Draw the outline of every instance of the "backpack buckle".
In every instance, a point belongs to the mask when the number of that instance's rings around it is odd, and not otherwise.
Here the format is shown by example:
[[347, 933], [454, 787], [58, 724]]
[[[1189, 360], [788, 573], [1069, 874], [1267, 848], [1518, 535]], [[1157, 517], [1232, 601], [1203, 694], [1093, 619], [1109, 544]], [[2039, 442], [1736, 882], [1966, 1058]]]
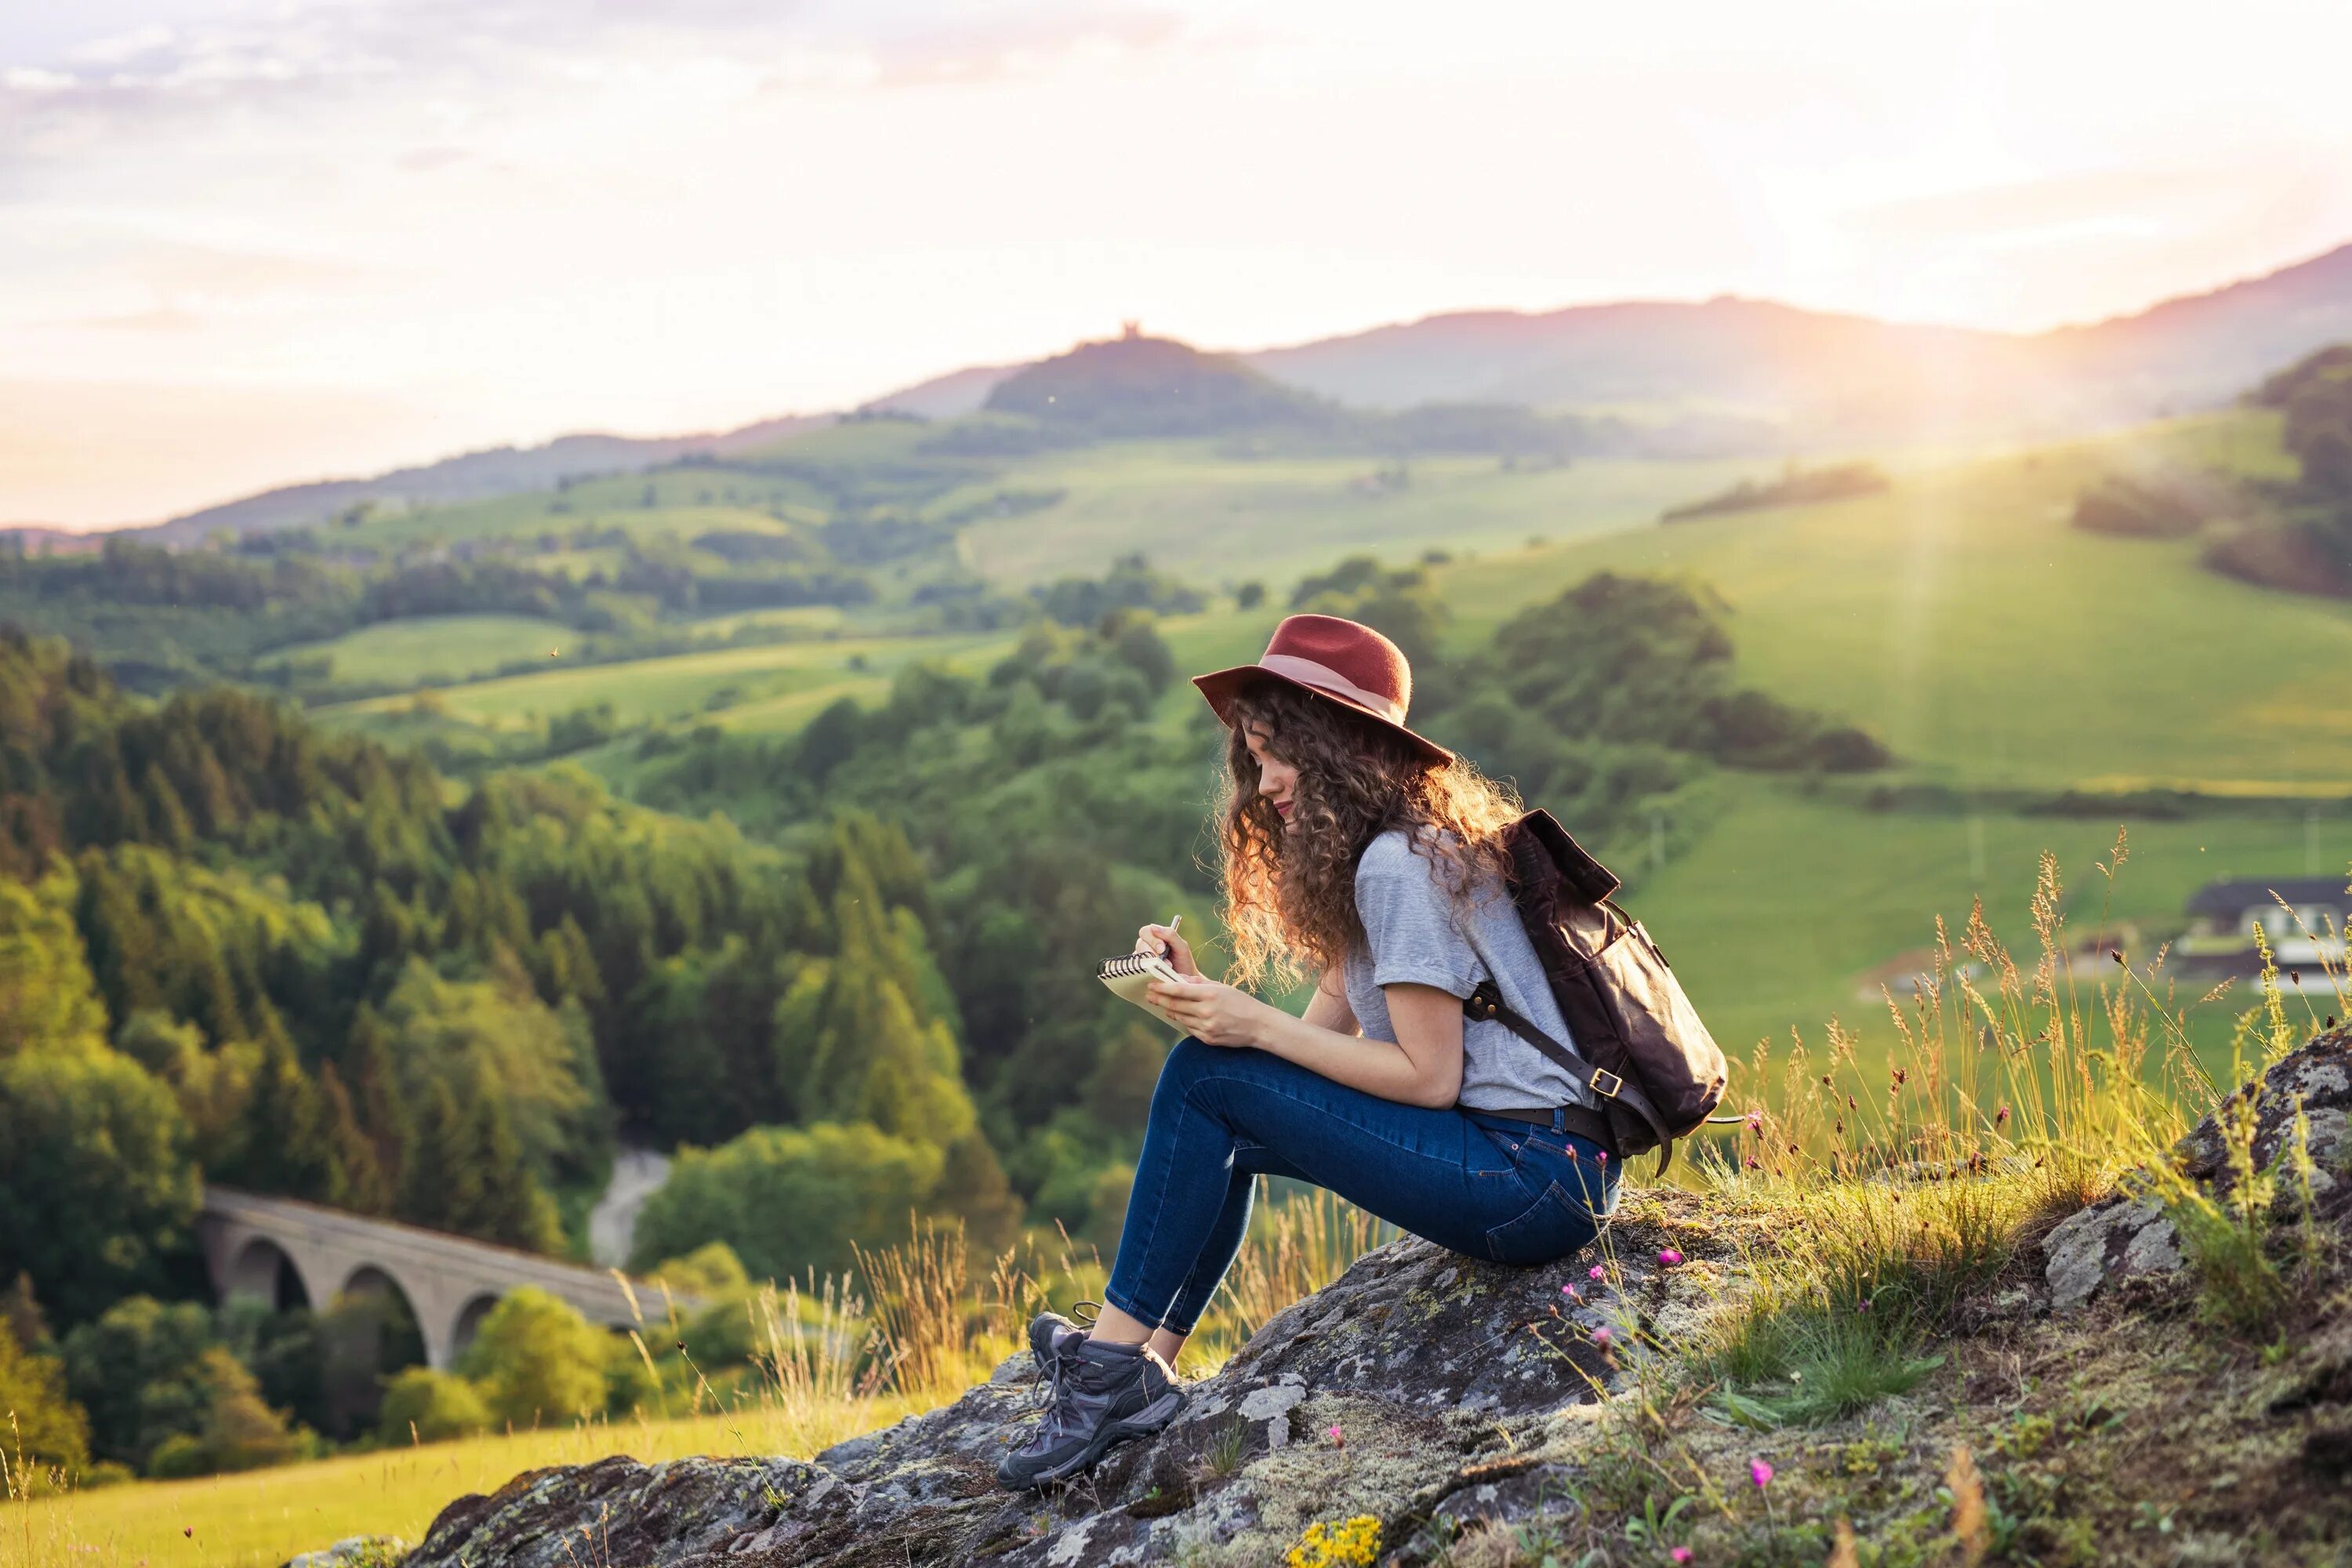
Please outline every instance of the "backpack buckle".
[[1616, 1099], [1622, 1087], [1622, 1081], [1620, 1077], [1605, 1069], [1595, 1068], [1588, 1086], [1605, 1098]]

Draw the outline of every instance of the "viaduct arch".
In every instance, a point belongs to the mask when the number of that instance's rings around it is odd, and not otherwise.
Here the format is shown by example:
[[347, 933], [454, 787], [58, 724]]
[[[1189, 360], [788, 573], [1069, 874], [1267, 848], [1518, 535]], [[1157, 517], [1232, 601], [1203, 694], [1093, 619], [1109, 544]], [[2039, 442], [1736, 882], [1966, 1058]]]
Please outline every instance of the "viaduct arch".
[[[498, 1299], [520, 1287], [535, 1286], [570, 1303], [589, 1321], [617, 1330], [636, 1325], [628, 1292], [611, 1272], [491, 1244], [295, 1200], [207, 1185], [196, 1226], [212, 1282], [221, 1299], [248, 1299], [286, 1305], [289, 1284], [314, 1308], [322, 1308], [337, 1295], [391, 1289], [404, 1297], [418, 1324], [429, 1366], [447, 1371]], [[697, 1298], [672, 1292], [681, 1311], [702, 1305]], [[659, 1291], [640, 1291], [640, 1304], [659, 1304]]]

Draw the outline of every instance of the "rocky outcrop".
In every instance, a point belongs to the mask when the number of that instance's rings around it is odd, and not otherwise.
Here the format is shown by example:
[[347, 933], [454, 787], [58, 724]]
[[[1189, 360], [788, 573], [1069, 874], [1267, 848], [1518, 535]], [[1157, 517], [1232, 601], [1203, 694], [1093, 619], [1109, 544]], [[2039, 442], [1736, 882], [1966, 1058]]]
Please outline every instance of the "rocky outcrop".
[[[2352, 1155], [2352, 1025], [2329, 1030], [2281, 1059], [2259, 1079], [2242, 1087], [2196, 1125], [2173, 1152], [2177, 1168], [2187, 1177], [2221, 1194], [2229, 1192], [2240, 1177], [2231, 1153], [2231, 1129], [2249, 1147], [2252, 1170], [2266, 1173], [2292, 1145], [2298, 1110], [2305, 1120], [2314, 1165], [2310, 1184], [2314, 1197], [2333, 1209], [2352, 1196], [2344, 1171]], [[2158, 1201], [2131, 1190], [2145, 1184], [2126, 1183], [2126, 1190], [2094, 1203], [2059, 1225], [2043, 1242], [2053, 1308], [2063, 1311], [2084, 1307], [2103, 1290], [2130, 1278], [2168, 1275], [2184, 1267], [2188, 1258], [2177, 1229]]]
[[1025, 1351], [955, 1402], [800, 1461], [689, 1459], [649, 1466], [626, 1458], [520, 1475], [494, 1495], [462, 1498], [441, 1515], [406, 1568], [567, 1568], [594, 1562], [644, 1568], [819, 1568], [991, 1562], [1014, 1568], [1078, 1568], [1184, 1558], [1273, 1563], [1309, 1521], [1374, 1514], [1394, 1543], [1434, 1518], [1515, 1519], [1559, 1494], [1547, 1453], [1633, 1374], [1643, 1340], [1681, 1340], [1717, 1307], [1735, 1277], [1730, 1239], [1707, 1228], [1696, 1200], [1673, 1193], [1630, 1196], [1604, 1245], [1569, 1263], [1517, 1270], [1475, 1261], [1411, 1238], [1366, 1255], [1332, 1285], [1277, 1315], [1215, 1375], [1188, 1386], [1189, 1407], [1165, 1433], [1116, 1451], [1085, 1480], [1047, 1493], [1013, 1496], [996, 1489], [992, 1468], [1035, 1405], [1037, 1385]]

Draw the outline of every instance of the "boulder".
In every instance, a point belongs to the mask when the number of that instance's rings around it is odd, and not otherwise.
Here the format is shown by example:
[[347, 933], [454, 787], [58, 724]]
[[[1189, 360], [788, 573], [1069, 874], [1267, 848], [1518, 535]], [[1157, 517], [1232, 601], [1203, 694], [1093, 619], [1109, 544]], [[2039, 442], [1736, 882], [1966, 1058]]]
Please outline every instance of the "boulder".
[[[648, 1568], [841, 1568], [988, 1561], [1013, 1568], [1083, 1568], [1190, 1557], [1254, 1563], [1276, 1562], [1309, 1522], [1371, 1513], [1396, 1544], [1433, 1518], [1517, 1520], [1560, 1490], [1546, 1447], [1632, 1376], [1647, 1343], [1670, 1342], [1702, 1327], [1737, 1278], [1730, 1238], [1706, 1227], [1697, 1200], [1684, 1194], [1633, 1194], [1602, 1245], [1570, 1261], [1524, 1270], [1494, 1266], [1409, 1237], [1367, 1254], [1330, 1286], [1275, 1316], [1217, 1374], [1189, 1384], [1187, 1409], [1157, 1437], [1116, 1450], [1077, 1483], [1021, 1496], [998, 1489], [992, 1469], [1037, 1403], [1034, 1367], [1024, 1351], [951, 1404], [829, 1448], [811, 1461], [696, 1458], [648, 1465], [625, 1458], [520, 1475], [493, 1496], [459, 1499], [438, 1518], [407, 1568], [561, 1568], [599, 1561]], [[1666, 1247], [1685, 1256], [1672, 1268], [1657, 1262]]]
[[[2352, 1119], [2352, 1025], [2328, 1030], [2286, 1056], [2201, 1119], [2172, 1152], [2177, 1170], [2219, 1194], [2227, 1194], [2239, 1178], [2231, 1152], [2231, 1129], [2249, 1144], [2252, 1170], [2265, 1173], [2291, 1144], [2298, 1109], [2305, 1119], [2315, 1170], [2311, 1182], [2314, 1198], [2339, 1201], [2352, 1193], [2343, 1187], [2346, 1164], [2352, 1155], [2347, 1119]], [[2188, 1262], [2178, 1231], [2159, 1203], [2141, 1194], [2147, 1184], [2126, 1181], [2124, 1191], [2095, 1201], [2060, 1224], [2044, 1240], [2045, 1274], [2053, 1310], [2076, 1310], [2121, 1280], [2175, 1273]]]

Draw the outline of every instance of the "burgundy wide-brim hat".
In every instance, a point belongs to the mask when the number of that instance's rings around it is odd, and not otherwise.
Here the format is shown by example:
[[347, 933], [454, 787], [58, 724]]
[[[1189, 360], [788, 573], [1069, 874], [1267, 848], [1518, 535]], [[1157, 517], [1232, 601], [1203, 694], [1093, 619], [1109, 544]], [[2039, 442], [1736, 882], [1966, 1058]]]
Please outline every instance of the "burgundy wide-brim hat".
[[1234, 696], [1255, 679], [1272, 679], [1355, 710], [1410, 741], [1428, 759], [1441, 763], [1453, 762], [1454, 754], [1406, 727], [1412, 688], [1410, 662], [1392, 642], [1373, 628], [1341, 617], [1305, 614], [1289, 616], [1277, 626], [1260, 661], [1192, 678], [1220, 720], [1230, 726], [1229, 707]]

